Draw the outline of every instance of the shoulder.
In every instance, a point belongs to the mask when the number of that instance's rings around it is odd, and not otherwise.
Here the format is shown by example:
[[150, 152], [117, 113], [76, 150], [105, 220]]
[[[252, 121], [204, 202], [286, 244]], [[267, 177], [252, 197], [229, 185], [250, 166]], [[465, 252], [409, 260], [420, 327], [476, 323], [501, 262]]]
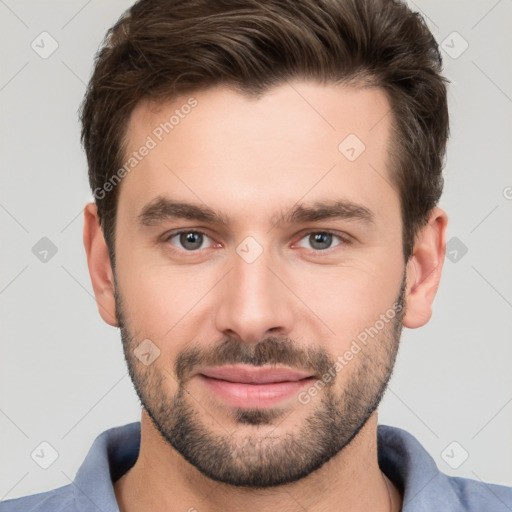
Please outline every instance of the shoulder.
[[491, 510], [494, 512], [506, 512], [512, 510], [512, 487], [484, 482], [483, 481], [459, 477], [452, 477], [443, 475], [449, 485], [452, 489], [457, 498], [462, 510], [472, 512], [479, 512], [485, 510]]
[[434, 460], [420, 443], [413, 435], [402, 429], [385, 425], [378, 425], [378, 445], [379, 465], [384, 472], [403, 493], [403, 512], [422, 512], [434, 510], [449, 510], [453, 512], [510, 512], [512, 508], [512, 487], [489, 483], [476, 479], [450, 476], [440, 471]]
[[47, 491], [14, 499], [0, 501], [0, 512], [74, 512], [78, 510], [111, 511], [118, 510], [114, 492], [113, 483], [134, 464], [138, 456], [140, 444], [140, 422], [134, 422], [118, 427], [110, 428], [97, 436], [88, 453], [78, 470], [74, 479], [73, 483]]
[[75, 508], [75, 502], [73, 488], [71, 484], [51, 490], [14, 499], [5, 500], [0, 502], [0, 512], [72, 512]]

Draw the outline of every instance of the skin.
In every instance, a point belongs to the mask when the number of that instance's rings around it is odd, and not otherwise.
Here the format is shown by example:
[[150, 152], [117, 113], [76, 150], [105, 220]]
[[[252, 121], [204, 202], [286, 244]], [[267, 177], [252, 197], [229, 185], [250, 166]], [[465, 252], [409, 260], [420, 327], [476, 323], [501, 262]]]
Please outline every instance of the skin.
[[[400, 202], [386, 166], [390, 131], [389, 103], [383, 91], [296, 81], [276, 87], [255, 101], [222, 86], [194, 94], [199, 104], [121, 181], [117, 217], [114, 275], [94, 204], [85, 206], [84, 242], [90, 273], [100, 315], [110, 325], [119, 326], [119, 300], [116, 308], [115, 289], [122, 298], [123, 317], [133, 345], [123, 338], [125, 353], [146, 338], [155, 342], [161, 354], [150, 366], [137, 366], [132, 355], [133, 371], [146, 376], [168, 399], [177, 395], [178, 383], [171, 370], [178, 356], [190, 345], [207, 352], [229, 337], [252, 348], [270, 336], [290, 339], [299, 350], [310, 348], [327, 353], [332, 360], [345, 353], [358, 333], [370, 326], [394, 304], [405, 274], [405, 313], [400, 323], [411, 329], [428, 323], [444, 260], [447, 215], [436, 207], [418, 236], [411, 259], [404, 263], [402, 252]], [[136, 465], [115, 483], [116, 497], [122, 512], [139, 510], [172, 511], [195, 509], [202, 512], [279, 510], [338, 511], [389, 511], [387, 483], [391, 491], [391, 510], [400, 510], [403, 499], [398, 488], [384, 479], [377, 462], [377, 410], [373, 412], [349, 443], [320, 468], [293, 482], [269, 488], [237, 487], [208, 478], [179, 454], [162, 436], [144, 408], [141, 419], [141, 449]], [[286, 400], [276, 420], [257, 425], [238, 422], [235, 413], [193, 377], [187, 383], [187, 398], [207, 432], [216, 435], [230, 434], [234, 448], [255, 437], [297, 435], [308, 417], [322, 406], [330, 389], [338, 397], [353, 383], [364, 361], [393, 366], [395, 353], [383, 349], [398, 345], [389, 332], [381, 332], [377, 341], [371, 343], [336, 376], [335, 382], [304, 406], [295, 397]], [[229, 228], [213, 223], [173, 219], [149, 227], [140, 225], [137, 218], [143, 207], [161, 195], [218, 209], [230, 220]], [[276, 215], [301, 203], [340, 198], [362, 205], [374, 213], [373, 225], [352, 219], [328, 219], [275, 226]], [[126, 153], [137, 150], [157, 126], [188, 100], [189, 96], [158, 104], [139, 103], [130, 118]], [[199, 252], [185, 251], [178, 238], [167, 239], [171, 230], [190, 227], [209, 234]], [[335, 238], [328, 254], [314, 249], [307, 234], [331, 229], [353, 240], [348, 245]], [[337, 149], [341, 141], [351, 132], [364, 142], [366, 150], [352, 163]], [[262, 254], [250, 265], [236, 253], [237, 246], [250, 235], [264, 248]], [[381, 381], [390, 377], [383, 371]]]

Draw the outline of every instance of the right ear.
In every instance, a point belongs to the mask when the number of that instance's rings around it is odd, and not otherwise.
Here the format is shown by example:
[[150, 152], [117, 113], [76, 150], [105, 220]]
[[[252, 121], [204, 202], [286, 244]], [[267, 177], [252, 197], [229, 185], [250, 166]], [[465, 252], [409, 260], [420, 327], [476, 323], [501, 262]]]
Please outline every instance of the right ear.
[[118, 327], [114, 294], [115, 287], [109, 254], [107, 245], [104, 238], [97, 212], [97, 207], [95, 203], [89, 203], [85, 206], [84, 213], [84, 224], [83, 241], [87, 257], [88, 267], [99, 312], [104, 321], [108, 324], [114, 327]]

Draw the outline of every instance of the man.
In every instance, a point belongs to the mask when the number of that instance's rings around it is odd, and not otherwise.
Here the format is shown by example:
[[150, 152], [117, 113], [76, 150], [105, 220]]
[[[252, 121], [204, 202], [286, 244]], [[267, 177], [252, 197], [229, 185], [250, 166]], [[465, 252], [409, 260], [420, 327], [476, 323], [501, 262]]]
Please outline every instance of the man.
[[82, 109], [83, 139], [95, 202], [85, 206], [84, 242], [99, 313], [108, 324], [120, 327], [129, 372], [143, 407], [141, 422], [105, 431], [97, 439], [72, 484], [44, 493], [1, 503], [0, 510], [243, 511], [270, 510], [343, 511], [511, 510], [512, 488], [443, 475], [416, 439], [405, 431], [377, 424], [377, 409], [393, 371], [402, 327], [416, 328], [428, 323], [443, 264], [447, 216], [437, 205], [442, 189], [442, 167], [448, 130], [446, 91], [437, 44], [421, 19], [401, 3], [382, 0], [258, 0], [194, 1], [144, 0], [135, 4], [111, 30], [97, 60]]

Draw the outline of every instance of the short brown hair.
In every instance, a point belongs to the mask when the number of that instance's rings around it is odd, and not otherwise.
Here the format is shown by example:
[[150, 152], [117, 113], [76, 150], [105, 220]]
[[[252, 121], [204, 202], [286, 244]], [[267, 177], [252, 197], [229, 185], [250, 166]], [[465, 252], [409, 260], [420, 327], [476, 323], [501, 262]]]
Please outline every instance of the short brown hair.
[[98, 197], [97, 193], [122, 165], [128, 120], [134, 108], [143, 99], [159, 101], [218, 85], [234, 86], [241, 93], [258, 96], [273, 86], [294, 78], [309, 79], [322, 83], [342, 83], [380, 87], [387, 93], [392, 113], [392, 136], [388, 166], [390, 176], [400, 196], [403, 227], [403, 253], [406, 261], [411, 255], [417, 233], [426, 222], [430, 211], [437, 204], [443, 188], [442, 168], [449, 129], [445, 78], [441, 76], [442, 60], [437, 43], [420, 15], [413, 12], [399, 0], [140, 0], [127, 10], [108, 32], [95, 61], [95, 67], [81, 108], [82, 140], [88, 160], [90, 185], [96, 200], [100, 220], [113, 265], [118, 187]]

